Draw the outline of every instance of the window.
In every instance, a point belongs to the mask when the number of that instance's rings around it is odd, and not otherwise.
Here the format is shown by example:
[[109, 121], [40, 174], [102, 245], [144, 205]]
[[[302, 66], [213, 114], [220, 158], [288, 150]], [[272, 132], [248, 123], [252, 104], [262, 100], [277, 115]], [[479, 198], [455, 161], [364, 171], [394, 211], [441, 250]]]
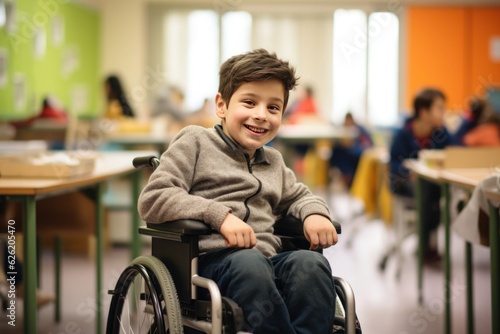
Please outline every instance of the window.
[[366, 48], [367, 42], [365, 33], [367, 28], [366, 15], [362, 10], [337, 10], [334, 12], [333, 31], [333, 43], [334, 47], [333, 54], [333, 121], [337, 123], [342, 123], [346, 113], [351, 111], [356, 119], [364, 120], [366, 105]]
[[396, 124], [398, 116], [398, 75], [399, 23], [397, 18], [393, 13], [381, 12], [370, 14], [368, 23], [369, 35], [368, 66], [368, 118], [371, 124], [382, 126], [390, 126]]
[[334, 12], [333, 49], [333, 103], [332, 120], [337, 123], [342, 123], [346, 112], [352, 112], [355, 118], [360, 121], [367, 121], [376, 126], [388, 126], [396, 124], [398, 112], [398, 76], [399, 24], [397, 16], [388, 12], [374, 12], [367, 17], [366, 13], [360, 10], [337, 10]]
[[250, 51], [251, 47], [252, 21], [252, 16], [247, 12], [228, 12], [222, 16], [222, 56], [221, 63], [234, 55], [240, 54], [247, 51]]
[[165, 18], [164, 25], [166, 40], [164, 52], [165, 56], [164, 60], [168, 83], [180, 87], [185, 93], [185, 106], [187, 110], [197, 110], [206, 98], [213, 98], [218, 86], [218, 74], [220, 63], [234, 55], [250, 50], [251, 46], [251, 35], [252, 19], [250, 14], [246, 12], [228, 12], [222, 15], [220, 22], [217, 12], [210, 10], [195, 10], [184, 12], [170, 12]]
[[187, 58], [189, 66], [187, 68], [187, 86], [185, 90], [185, 105], [188, 110], [195, 110], [201, 106], [205, 98], [212, 97], [217, 90], [218, 76], [217, 78], [218, 58], [218, 47], [219, 42], [218, 33], [218, 19], [217, 14], [213, 11], [193, 11], [188, 15]]

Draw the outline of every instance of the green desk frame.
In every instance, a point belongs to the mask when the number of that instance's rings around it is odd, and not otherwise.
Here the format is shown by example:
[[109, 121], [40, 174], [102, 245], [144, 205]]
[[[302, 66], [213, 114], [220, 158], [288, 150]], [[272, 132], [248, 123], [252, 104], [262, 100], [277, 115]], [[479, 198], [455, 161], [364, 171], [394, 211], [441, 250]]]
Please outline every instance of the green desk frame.
[[[491, 281], [492, 325], [492, 334], [500, 334], [500, 257], [500, 245], [499, 208], [495, 207], [489, 200], [489, 215], [490, 219], [489, 223], [490, 247]], [[450, 231], [451, 224], [450, 209], [451, 205], [449, 184], [445, 182], [436, 181], [433, 181], [441, 185], [442, 197], [444, 200], [444, 209], [442, 215], [442, 220], [445, 230], [445, 250], [443, 267], [445, 278], [444, 288], [445, 296], [444, 329], [443, 333], [448, 334], [452, 334], [452, 309], [451, 286], [451, 261], [450, 250], [451, 246]], [[419, 235], [417, 269], [418, 298], [419, 304], [423, 304], [423, 255], [424, 249], [423, 240], [422, 201], [422, 177], [417, 174], [416, 187], [418, 235]], [[469, 334], [474, 334], [474, 319], [473, 286], [472, 246], [471, 243], [466, 242], [465, 247], [466, 281], [467, 332]]]
[[[9, 198], [20, 200], [23, 205], [23, 209], [25, 224], [24, 232], [25, 236], [24, 248], [25, 266], [26, 270], [25, 279], [24, 320], [24, 325], [23, 332], [26, 334], [33, 334], [37, 333], [37, 304], [36, 295], [38, 276], [37, 268], [36, 207], [36, 200], [48, 196], [26, 195], [16, 195]], [[97, 305], [96, 318], [96, 333], [100, 334], [103, 332], [102, 301], [102, 293], [103, 289], [102, 285], [103, 247], [103, 203], [102, 198], [106, 181], [97, 182], [92, 186], [70, 189], [73, 191], [79, 191], [83, 190], [96, 202], [96, 228], [95, 232], [97, 241], [96, 250], [96, 301]], [[140, 191], [140, 183], [142, 174], [142, 170], [131, 170], [130, 175], [132, 194], [131, 208], [132, 220], [132, 246], [131, 257], [132, 259], [140, 255], [141, 245], [141, 240], [138, 233], [139, 223], [139, 216], [135, 204], [137, 203]], [[56, 281], [56, 319], [60, 319], [60, 289], [59, 272], [56, 272]], [[56, 271], [60, 270], [60, 241], [56, 241]]]

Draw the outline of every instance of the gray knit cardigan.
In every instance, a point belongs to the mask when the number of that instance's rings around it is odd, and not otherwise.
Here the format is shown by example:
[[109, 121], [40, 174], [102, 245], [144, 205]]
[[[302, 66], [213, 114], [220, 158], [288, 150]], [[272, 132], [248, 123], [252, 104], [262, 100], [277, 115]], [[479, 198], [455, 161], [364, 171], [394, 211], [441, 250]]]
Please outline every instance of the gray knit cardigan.
[[[280, 239], [273, 235], [273, 226], [277, 218], [289, 214], [303, 220], [308, 216], [314, 214], [322, 215], [330, 219], [329, 209], [322, 199], [312, 194], [304, 184], [297, 181], [293, 172], [287, 168], [279, 151], [269, 147], [263, 147], [257, 150], [253, 160], [223, 133], [221, 125], [216, 125], [215, 128], [207, 129], [196, 126], [188, 126], [178, 133], [160, 159], [160, 166], [154, 171], [140, 196], [138, 206], [141, 217], [148, 223], [160, 223], [182, 219], [193, 219], [203, 221], [218, 232], [227, 213], [232, 213], [250, 225], [256, 234], [257, 242], [255, 248], [267, 256], [272, 256], [279, 252], [281, 247]], [[224, 239], [221, 234], [215, 233], [201, 238], [199, 244], [200, 252], [204, 252], [226, 248]]]

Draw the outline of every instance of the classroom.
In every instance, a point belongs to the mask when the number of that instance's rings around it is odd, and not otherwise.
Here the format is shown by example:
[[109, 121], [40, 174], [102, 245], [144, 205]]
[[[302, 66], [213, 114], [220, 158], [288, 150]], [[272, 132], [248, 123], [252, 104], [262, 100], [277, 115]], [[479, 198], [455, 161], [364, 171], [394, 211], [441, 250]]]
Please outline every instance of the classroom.
[[500, 0], [0, 0], [0, 333], [90, 333], [283, 333], [500, 334]]

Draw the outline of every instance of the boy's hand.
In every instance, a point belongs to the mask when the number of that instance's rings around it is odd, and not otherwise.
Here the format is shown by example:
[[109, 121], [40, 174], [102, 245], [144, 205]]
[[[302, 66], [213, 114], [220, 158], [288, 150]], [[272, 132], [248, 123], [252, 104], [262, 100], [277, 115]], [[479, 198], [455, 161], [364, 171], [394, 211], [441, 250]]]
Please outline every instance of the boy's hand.
[[229, 213], [224, 220], [222, 224], [220, 229], [220, 233], [225, 237], [227, 246], [237, 248], [252, 248], [256, 243], [256, 238], [253, 229], [247, 224], [237, 217], [230, 213]]
[[336, 244], [338, 240], [338, 236], [334, 226], [329, 219], [321, 215], [309, 215], [304, 221], [304, 234], [306, 238], [310, 244], [310, 250], [314, 250], [320, 247], [324, 249]]

